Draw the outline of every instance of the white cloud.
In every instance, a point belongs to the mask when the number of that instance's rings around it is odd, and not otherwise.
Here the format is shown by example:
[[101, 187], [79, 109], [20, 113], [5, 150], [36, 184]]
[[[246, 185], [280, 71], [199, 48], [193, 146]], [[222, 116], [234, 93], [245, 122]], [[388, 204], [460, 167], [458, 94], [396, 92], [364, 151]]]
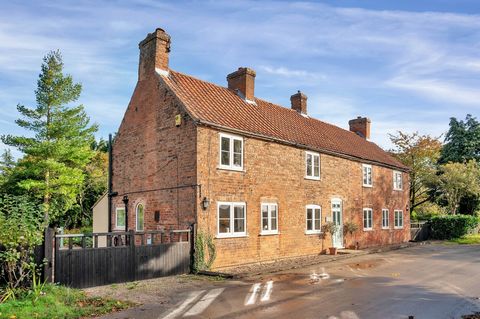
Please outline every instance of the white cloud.
[[274, 67], [262, 65], [259, 68], [269, 74], [278, 75], [290, 78], [300, 78], [308, 80], [309, 79], [315, 80], [316, 79], [324, 79], [327, 77], [324, 75], [318, 74], [304, 70], [296, 70], [281, 66], [279, 67]]
[[395, 78], [386, 83], [390, 86], [415, 92], [426, 96], [437, 101], [448, 102], [454, 105], [460, 103], [475, 106], [480, 110], [480, 92], [476, 89], [444, 82], [437, 80], [431, 80], [425, 79], [425, 80], [413, 78]]
[[[239, 66], [250, 66], [257, 69], [256, 94], [287, 106], [291, 95], [299, 89], [309, 95], [309, 111], [319, 118], [346, 128], [349, 119], [358, 115], [376, 117], [373, 130], [375, 139], [386, 140], [380, 135], [400, 129], [420, 127], [427, 133], [447, 126], [449, 116], [462, 116], [477, 106], [480, 65], [479, 59], [480, 17], [476, 15], [434, 12], [417, 12], [340, 8], [315, 2], [252, 1], [180, 2], [160, 2], [151, 0], [104, 2], [85, 0], [72, 3], [43, 1], [26, 5], [11, 3], [1, 4], [0, 21], [0, 112], [7, 113], [19, 102], [34, 106], [33, 90], [43, 55], [52, 49], [60, 48], [64, 55], [66, 70], [85, 86], [82, 100], [93, 120], [101, 124], [103, 132], [116, 130], [129, 100], [136, 80], [139, 41], [156, 27], [164, 27], [172, 35], [171, 67], [225, 86], [225, 76]], [[427, 122], [418, 110], [427, 110], [443, 114]], [[4, 121], [13, 121], [16, 115], [13, 111]], [[2, 122], [0, 135], [10, 129]], [[402, 110], [402, 121], [397, 113]]]

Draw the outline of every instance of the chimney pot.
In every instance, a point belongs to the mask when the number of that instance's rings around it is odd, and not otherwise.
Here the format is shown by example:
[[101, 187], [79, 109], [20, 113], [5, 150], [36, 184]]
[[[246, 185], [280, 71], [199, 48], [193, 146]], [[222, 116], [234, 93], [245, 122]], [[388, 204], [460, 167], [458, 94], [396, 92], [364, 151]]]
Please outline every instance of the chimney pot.
[[353, 132], [362, 137], [369, 140], [370, 139], [371, 127], [371, 121], [369, 118], [365, 117], [358, 116], [356, 119], [353, 119], [349, 121], [349, 123], [350, 131]]
[[227, 75], [228, 88], [235, 91], [240, 95], [246, 100], [252, 102], [254, 101], [254, 84], [256, 74], [254, 70], [246, 67], [239, 67], [237, 71], [234, 72]]
[[170, 36], [161, 28], [157, 28], [154, 32], [148, 34], [144, 40], [139, 43], [140, 54], [139, 69], [139, 80], [143, 80], [155, 73], [156, 69], [167, 73], [169, 68], [169, 56], [171, 40]]
[[302, 114], [307, 114], [307, 95], [303, 94], [299, 89], [298, 92], [290, 97], [291, 104], [291, 108]]

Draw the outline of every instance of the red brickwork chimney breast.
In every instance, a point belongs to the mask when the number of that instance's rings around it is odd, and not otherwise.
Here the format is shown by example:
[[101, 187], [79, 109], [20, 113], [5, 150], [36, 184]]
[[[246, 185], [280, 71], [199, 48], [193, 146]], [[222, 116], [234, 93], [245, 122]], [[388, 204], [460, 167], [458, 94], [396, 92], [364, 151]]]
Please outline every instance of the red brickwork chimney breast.
[[144, 40], [139, 43], [140, 54], [139, 69], [139, 80], [143, 80], [149, 76], [153, 75], [157, 69], [161, 72], [167, 73], [169, 68], [170, 37], [163, 29], [157, 28], [153, 33], [149, 33]]
[[369, 118], [363, 117], [358, 116], [356, 119], [353, 119], [349, 121], [350, 131], [351, 131], [362, 137], [366, 139], [370, 139], [370, 131], [371, 121]]
[[290, 97], [291, 104], [291, 108], [302, 114], [307, 114], [307, 96], [299, 91], [295, 94]]
[[249, 68], [244, 67], [240, 67], [238, 70], [232, 73], [227, 76], [228, 88], [236, 91], [240, 93], [247, 101], [252, 102], [254, 101], [254, 86], [255, 78], [256, 74], [254, 70]]

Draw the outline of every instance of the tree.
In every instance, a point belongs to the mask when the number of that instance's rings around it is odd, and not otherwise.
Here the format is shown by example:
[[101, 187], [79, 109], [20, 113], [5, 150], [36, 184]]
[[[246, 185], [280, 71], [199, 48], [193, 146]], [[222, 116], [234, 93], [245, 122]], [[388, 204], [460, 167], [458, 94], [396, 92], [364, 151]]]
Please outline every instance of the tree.
[[450, 162], [441, 166], [440, 173], [438, 177], [438, 188], [441, 193], [440, 197], [446, 200], [448, 209], [451, 214], [456, 214], [460, 205], [461, 198], [468, 195], [479, 196], [480, 194], [480, 168], [475, 160], [471, 160], [466, 163], [454, 163]]
[[466, 117], [465, 121], [460, 120], [460, 121], [455, 118], [450, 118], [449, 129], [446, 135], [445, 144], [441, 152], [440, 163], [444, 164], [450, 162], [456, 162], [463, 163], [469, 160], [473, 159], [480, 163], [480, 123], [476, 120], [477, 119], [469, 114]]
[[99, 142], [95, 142], [91, 145], [94, 155], [91, 160], [86, 166], [84, 171], [85, 177], [84, 181], [80, 188], [76, 202], [63, 218], [63, 225], [68, 228], [75, 228], [85, 226], [91, 226], [92, 222], [92, 207], [101, 195], [105, 193], [107, 189], [108, 163], [107, 142], [101, 139]]
[[81, 85], [73, 82], [72, 76], [63, 74], [63, 64], [61, 55], [57, 50], [45, 55], [35, 93], [36, 97], [36, 108], [29, 108], [19, 104], [17, 108], [22, 118], [15, 121], [19, 126], [34, 133], [34, 137], [18, 136], [2, 136], [2, 140], [5, 144], [16, 147], [25, 154], [24, 158], [18, 163], [19, 169], [23, 170], [25, 178], [19, 181], [17, 186], [35, 196], [43, 202], [44, 216], [45, 220], [52, 222], [58, 217], [63, 214], [74, 204], [85, 175], [84, 171], [86, 166], [94, 154], [90, 147], [97, 129], [97, 125], [91, 125], [82, 105], [70, 107], [69, 104], [78, 100], [81, 92]]
[[16, 164], [14, 159], [9, 149], [6, 149], [0, 156], [0, 186], [1, 186], [9, 179]]
[[442, 145], [438, 138], [435, 138], [428, 135], [421, 135], [417, 132], [411, 134], [405, 133], [399, 131], [396, 135], [390, 135], [390, 138], [395, 147], [391, 152], [394, 156], [411, 169], [410, 174], [410, 195], [409, 193], [411, 211], [425, 203], [433, 200], [433, 181], [435, 180], [437, 169], [437, 163], [442, 147]]

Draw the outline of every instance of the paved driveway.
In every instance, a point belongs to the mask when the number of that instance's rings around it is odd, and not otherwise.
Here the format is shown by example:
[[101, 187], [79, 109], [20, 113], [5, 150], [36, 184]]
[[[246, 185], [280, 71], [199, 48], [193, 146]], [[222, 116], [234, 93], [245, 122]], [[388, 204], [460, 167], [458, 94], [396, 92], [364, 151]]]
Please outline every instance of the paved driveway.
[[331, 263], [269, 275], [257, 276], [241, 282], [229, 282], [203, 289], [197, 289], [174, 296], [172, 305], [151, 304], [122, 313], [109, 316], [108, 318], [168, 318], [330, 318], [407, 318], [412, 315], [416, 318], [461, 318], [461, 315], [480, 312], [480, 246], [434, 245], [424, 245], [385, 253], [362, 256]]

